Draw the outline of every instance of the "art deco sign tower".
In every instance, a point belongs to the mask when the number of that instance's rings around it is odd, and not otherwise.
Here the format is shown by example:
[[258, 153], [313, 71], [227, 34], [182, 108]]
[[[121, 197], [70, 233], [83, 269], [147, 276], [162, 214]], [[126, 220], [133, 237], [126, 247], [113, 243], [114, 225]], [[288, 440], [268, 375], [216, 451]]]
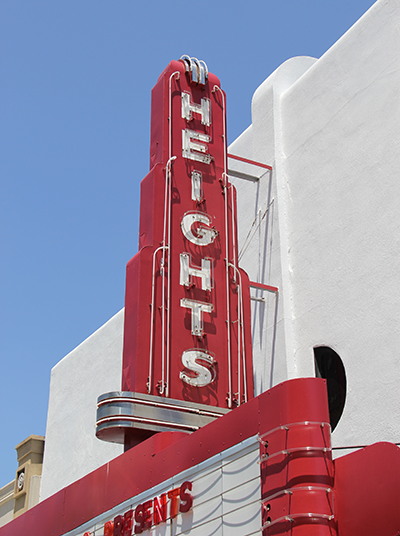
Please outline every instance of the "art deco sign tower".
[[102, 439], [124, 443], [127, 449], [156, 432], [168, 430], [193, 431], [253, 397], [253, 379], [251, 347], [249, 281], [246, 273], [237, 266], [236, 192], [227, 175], [226, 99], [217, 77], [209, 73], [204, 62], [184, 56], [178, 61], [172, 61], [160, 76], [152, 92], [150, 171], [141, 184], [139, 252], [127, 264], [122, 390], [99, 396], [96, 435]]

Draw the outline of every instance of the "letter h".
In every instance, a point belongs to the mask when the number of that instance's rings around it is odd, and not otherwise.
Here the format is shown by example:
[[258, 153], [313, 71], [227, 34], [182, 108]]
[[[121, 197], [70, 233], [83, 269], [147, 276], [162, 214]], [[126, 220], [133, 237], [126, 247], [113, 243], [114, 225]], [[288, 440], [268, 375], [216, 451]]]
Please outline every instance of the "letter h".
[[182, 100], [182, 117], [188, 121], [192, 120], [192, 113], [196, 113], [201, 115], [201, 123], [204, 125], [211, 126], [211, 101], [206, 98], [201, 98], [201, 104], [191, 103], [191, 96], [189, 93], [183, 92], [181, 96]]
[[211, 259], [205, 258], [201, 260], [201, 268], [196, 266], [190, 266], [190, 255], [187, 253], [180, 253], [180, 285], [188, 287], [191, 285], [191, 281], [192, 277], [197, 277], [201, 278], [201, 286], [202, 290], [211, 291], [212, 286], [211, 269]]

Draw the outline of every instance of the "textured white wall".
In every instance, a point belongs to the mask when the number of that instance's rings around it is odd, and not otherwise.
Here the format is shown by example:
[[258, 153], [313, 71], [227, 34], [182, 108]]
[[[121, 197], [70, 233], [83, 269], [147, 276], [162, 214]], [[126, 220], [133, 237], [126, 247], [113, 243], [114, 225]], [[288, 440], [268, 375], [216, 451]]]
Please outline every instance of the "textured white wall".
[[249, 274], [250, 280], [279, 287], [279, 295], [252, 290], [252, 295], [265, 298], [265, 304], [252, 301], [252, 326], [255, 391], [259, 394], [280, 382], [297, 375], [292, 360], [286, 358], [292, 351], [292, 297], [290, 293], [290, 268], [287, 257], [288, 248], [286, 215], [287, 211], [284, 187], [281, 182], [282, 172], [282, 130], [286, 127], [281, 122], [281, 96], [293, 84], [317, 61], [315, 58], [300, 57], [290, 59], [278, 68], [255, 92], [252, 104], [252, 124], [229, 148], [229, 153], [245, 157], [274, 167], [272, 173], [250, 166], [229, 161], [229, 166], [236, 171], [261, 175], [257, 182], [231, 178], [237, 189], [238, 206], [239, 250], [243, 255], [240, 260], [240, 264]]
[[[274, 367], [273, 381], [281, 380], [286, 368], [287, 377], [314, 375], [313, 346], [329, 345], [341, 356], [346, 369], [348, 389], [345, 411], [333, 436], [334, 445], [366, 444], [380, 440], [399, 441], [400, 398], [398, 394], [400, 330], [399, 322], [400, 222], [398, 204], [400, 193], [398, 170], [400, 166], [400, 101], [398, 95], [400, 84], [400, 2], [380, 0], [318, 61], [307, 58], [295, 58], [285, 63], [259, 87], [253, 99], [252, 126], [230, 147], [230, 152], [273, 165], [272, 184], [273, 212], [261, 228], [259, 240], [249, 247], [241, 265], [252, 275], [257, 273], [262, 282], [280, 286], [275, 355], [266, 346], [264, 355], [256, 333], [255, 342], [256, 388], [268, 387]], [[240, 240], [242, 244], [257, 206], [270, 197], [265, 179], [261, 179], [259, 186], [238, 180]], [[263, 339], [265, 343], [271, 330], [271, 317], [263, 324]], [[260, 311], [270, 303], [271, 297], [266, 305], [258, 307], [254, 322], [262, 322]], [[264, 265], [272, 267], [269, 274], [261, 271]], [[254, 199], [254, 192], [261, 195], [261, 201]]]
[[40, 498], [44, 499], [119, 455], [123, 452], [123, 446], [100, 441], [95, 436], [96, 408], [97, 397], [106, 392], [120, 389], [121, 383], [123, 331], [124, 310], [121, 310], [98, 330], [58, 363], [52, 370], [51, 377], [45, 448]]
[[331, 346], [341, 357], [347, 370], [348, 396], [344, 414], [334, 435], [336, 444], [366, 444], [379, 440], [399, 441], [400, 398], [398, 394], [400, 330], [398, 315], [400, 304], [399, 280], [400, 264], [400, 221], [399, 212], [400, 182], [398, 176], [400, 165], [400, 103], [398, 91], [400, 84], [400, 2], [380, 1], [282, 97], [282, 115], [286, 128], [282, 143], [284, 156], [283, 181], [290, 183], [290, 200], [288, 207], [289, 264], [292, 272], [292, 285], [294, 329], [294, 362], [300, 376], [312, 374], [312, 346], [320, 344]]

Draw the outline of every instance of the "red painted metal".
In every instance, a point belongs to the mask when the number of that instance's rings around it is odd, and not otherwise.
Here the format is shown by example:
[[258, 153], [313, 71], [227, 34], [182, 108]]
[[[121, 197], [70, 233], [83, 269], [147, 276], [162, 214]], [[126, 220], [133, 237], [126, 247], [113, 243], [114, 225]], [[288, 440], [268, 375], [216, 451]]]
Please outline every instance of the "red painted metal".
[[253, 288], [264, 290], [271, 292], [277, 293], [279, 291], [278, 287], [273, 286], [255, 282], [251, 281], [250, 280], [249, 285], [252, 289]]
[[394, 444], [381, 442], [372, 445], [339, 458], [334, 461], [335, 467], [335, 487], [339, 534], [341, 536], [400, 536], [400, 449]]
[[[328, 420], [328, 409], [325, 380], [308, 378], [287, 381], [275, 387], [197, 431], [189, 435], [179, 432], [167, 432], [153, 436], [29, 510], [18, 518], [0, 529], [0, 536], [11, 536], [27, 534], [31, 536], [60, 536], [119, 504], [185, 470], [256, 434], [262, 435], [284, 424], [303, 421], [322, 422]], [[288, 470], [290, 486], [310, 481], [326, 482], [327, 469], [323, 457], [302, 454], [287, 464], [274, 464], [274, 470], [269, 472], [267, 481], [262, 474], [262, 496], [271, 491], [271, 486], [281, 489], [285, 485], [285, 475]], [[295, 435], [294, 444], [304, 444], [318, 439], [308, 429]], [[310, 531], [306, 534], [325, 534]]]
[[[380, 443], [335, 460], [333, 467], [329, 451], [320, 450], [330, 445], [327, 428], [305, 423], [324, 423], [329, 415], [325, 381], [321, 379], [307, 378], [284, 382], [190, 435], [179, 432], [167, 432], [155, 435], [39, 504], [0, 529], [0, 536], [30, 535], [35, 536], [60, 536], [142, 492], [256, 434], [268, 441], [269, 461], [261, 464], [261, 490], [263, 500], [270, 498], [263, 505], [263, 523], [271, 517], [271, 527], [263, 529], [264, 536], [274, 534], [293, 536], [335, 535], [338, 526], [338, 536], [395, 536], [400, 529], [400, 449], [392, 444]], [[335, 519], [330, 521], [322, 516], [328, 514], [332, 503], [334, 508]], [[291, 450], [290, 454], [271, 456], [281, 450]], [[265, 445], [260, 444], [260, 454], [265, 454]], [[290, 424], [288, 432], [280, 426]], [[320, 514], [313, 517], [298, 514]], [[284, 520], [284, 516], [291, 517], [293, 521]], [[303, 447], [314, 447], [308, 451]]]
[[[245, 391], [248, 399], [253, 397], [253, 379], [250, 322], [250, 296], [247, 274], [242, 270], [237, 270], [237, 262], [236, 195], [226, 176], [225, 96], [215, 75], [209, 74], [208, 82], [204, 86], [191, 83], [183, 62], [172, 61], [163, 72], [152, 92], [150, 172], [141, 183], [141, 198], [139, 251], [127, 265], [122, 390], [138, 393], [145, 393], [227, 408], [243, 403]], [[189, 385], [179, 377], [183, 371], [191, 375], [182, 364], [182, 353], [192, 349], [204, 351], [214, 359], [214, 365], [201, 364], [212, 369], [215, 380], [202, 387]], [[209, 220], [208, 229], [215, 230], [215, 238], [210, 244], [198, 245], [186, 237], [182, 229], [183, 217], [188, 213], [205, 215]], [[212, 290], [203, 290], [200, 277], [192, 276], [190, 285], [180, 284], [180, 256], [183, 252], [189, 254], [191, 266], [200, 268], [203, 259], [212, 261]], [[200, 141], [205, 154], [211, 154], [210, 164], [183, 157], [183, 133], [188, 130], [211, 137], [207, 143]], [[211, 107], [211, 125], [202, 124], [202, 115], [194, 110], [190, 121], [182, 117], [182, 95], [189, 95], [190, 103], [199, 106], [203, 98], [209, 100]], [[204, 327], [201, 336], [193, 335], [191, 330], [192, 310], [181, 305], [184, 299], [212, 306], [212, 312], [202, 312]], [[192, 200], [192, 171], [202, 173], [202, 199]], [[244, 348], [238, 350], [239, 315], [244, 326]], [[153, 258], [155, 259], [154, 302], [152, 306], [152, 274]], [[171, 195], [169, 195], [169, 181], [166, 175], [171, 168]], [[198, 239], [199, 226], [193, 225], [193, 235]], [[243, 301], [242, 311], [239, 302], [239, 282]], [[171, 228], [170, 238], [168, 233], [169, 205]], [[156, 253], [157, 248], [168, 246], [166, 253], [161, 249]], [[168, 120], [171, 94], [171, 121]], [[162, 370], [163, 355], [165, 364], [164, 380]], [[228, 284], [226, 280], [227, 261], [228, 262]], [[149, 375], [149, 359], [153, 362]], [[202, 151], [193, 149], [196, 156]], [[226, 254], [226, 238], [228, 243], [228, 254]], [[153, 348], [150, 353], [151, 335]], [[170, 364], [166, 361], [169, 352]], [[164, 254], [164, 267], [161, 261]]]
[[265, 435], [261, 448], [262, 458], [262, 491], [263, 505], [262, 518], [265, 535], [279, 534], [310, 535], [336, 535], [336, 520], [334, 504], [333, 479], [333, 467], [330, 444], [330, 427], [328, 422], [317, 422], [301, 421], [283, 425]]
[[228, 158], [231, 158], [236, 160], [241, 161], [245, 163], [257, 166], [272, 171], [272, 167], [266, 164], [265, 164], [242, 157], [236, 155], [228, 154]]
[[[271, 526], [263, 531], [264, 536], [288, 534], [292, 536], [336, 535], [335, 520], [328, 521], [323, 518], [310, 519], [305, 516], [297, 516], [306, 513], [324, 514], [328, 512], [325, 494], [299, 489], [311, 486], [327, 488], [333, 487], [333, 467], [331, 458], [329, 425], [322, 428], [320, 424], [312, 425], [305, 423], [329, 423], [329, 414], [326, 391], [323, 384], [315, 385], [313, 379], [287, 381], [264, 394], [273, 393], [275, 389], [280, 391], [279, 399], [273, 401], [273, 412], [276, 418], [271, 418], [267, 412], [264, 414], [266, 421], [262, 428], [261, 438], [269, 442], [266, 450], [262, 443], [259, 450], [262, 457], [267, 450], [269, 457], [261, 465], [261, 493], [263, 501], [269, 498], [262, 512], [262, 520], [265, 525], [270, 517]], [[289, 450], [289, 454], [278, 453]], [[285, 520], [286, 516], [294, 521]], [[266, 510], [268, 504], [270, 509]]]

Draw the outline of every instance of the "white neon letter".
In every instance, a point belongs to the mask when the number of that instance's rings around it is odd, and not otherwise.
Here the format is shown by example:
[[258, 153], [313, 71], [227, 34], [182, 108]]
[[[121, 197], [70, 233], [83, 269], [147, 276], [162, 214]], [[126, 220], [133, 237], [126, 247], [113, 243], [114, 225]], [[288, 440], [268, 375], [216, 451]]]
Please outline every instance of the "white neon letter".
[[191, 371], [192, 375], [187, 374], [183, 371], [180, 372], [180, 379], [191, 386], [202, 387], [208, 385], [214, 381], [215, 373], [213, 368], [214, 360], [212, 356], [204, 351], [196, 350], [188, 350], [183, 352], [181, 359], [184, 367]]
[[201, 260], [201, 268], [196, 266], [190, 266], [190, 255], [187, 253], [180, 253], [180, 285], [188, 287], [191, 285], [191, 281], [192, 277], [197, 277], [201, 278], [201, 286], [202, 290], [210, 291], [212, 287], [211, 280], [211, 259], [205, 258]]
[[[207, 214], [199, 212], [192, 212], [184, 215], [181, 222], [181, 229], [185, 237], [194, 244], [202, 246], [211, 244], [215, 239], [218, 234], [216, 230], [210, 227], [212, 220]], [[196, 235], [193, 234], [192, 225], [197, 222], [207, 226], [199, 226], [196, 230]]]
[[191, 96], [189, 93], [183, 92], [181, 97], [182, 99], [182, 118], [183, 118], [189, 121], [192, 119], [192, 113], [196, 113], [201, 115], [201, 123], [204, 125], [210, 126], [211, 122], [211, 101], [206, 98], [201, 98], [201, 104], [191, 103]]
[[[207, 152], [208, 148], [206, 144], [211, 141], [211, 137], [208, 135], [201, 132], [194, 131], [194, 130], [187, 129], [182, 131], [182, 156], [185, 158], [205, 163], [210, 164], [211, 160], [211, 155]], [[199, 141], [192, 141], [197, 140]]]
[[199, 302], [191, 299], [183, 298], [180, 302], [181, 307], [183, 307], [191, 309], [191, 333], [196, 336], [201, 337], [203, 333], [203, 312], [211, 313], [213, 309], [213, 305], [209, 303]]
[[192, 171], [191, 175], [192, 187], [192, 197], [191, 195], [192, 200], [197, 201], [202, 201], [202, 176], [201, 172], [197, 171]]

